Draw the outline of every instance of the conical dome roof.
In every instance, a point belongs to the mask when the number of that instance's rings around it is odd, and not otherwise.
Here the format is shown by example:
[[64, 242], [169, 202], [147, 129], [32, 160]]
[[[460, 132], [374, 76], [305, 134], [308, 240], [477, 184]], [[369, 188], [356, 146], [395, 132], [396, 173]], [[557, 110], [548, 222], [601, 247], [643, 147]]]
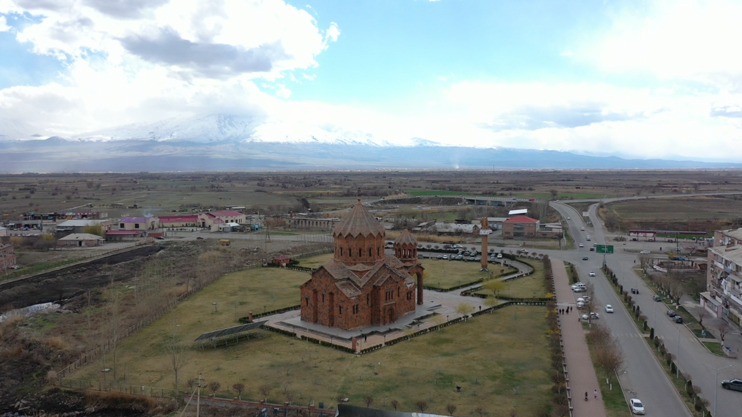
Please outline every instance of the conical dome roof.
[[335, 236], [351, 236], [356, 237], [360, 235], [364, 236], [375, 235], [385, 235], [385, 229], [381, 224], [362, 204], [359, 198], [357, 203], [335, 228], [333, 234]]
[[413, 235], [409, 231], [408, 229], [404, 229], [394, 243], [395, 245], [400, 244], [418, 245], [417, 244], [417, 242]]

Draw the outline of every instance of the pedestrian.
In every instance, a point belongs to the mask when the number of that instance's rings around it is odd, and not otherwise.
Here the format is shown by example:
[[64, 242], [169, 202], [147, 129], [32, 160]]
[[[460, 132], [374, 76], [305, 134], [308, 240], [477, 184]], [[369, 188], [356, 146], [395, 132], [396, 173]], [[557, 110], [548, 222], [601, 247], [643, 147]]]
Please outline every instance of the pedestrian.
[[596, 388], [594, 391], [594, 398], [597, 399], [598, 397], [598, 392]]
[[588, 401], [588, 392], [585, 392], [585, 401]]

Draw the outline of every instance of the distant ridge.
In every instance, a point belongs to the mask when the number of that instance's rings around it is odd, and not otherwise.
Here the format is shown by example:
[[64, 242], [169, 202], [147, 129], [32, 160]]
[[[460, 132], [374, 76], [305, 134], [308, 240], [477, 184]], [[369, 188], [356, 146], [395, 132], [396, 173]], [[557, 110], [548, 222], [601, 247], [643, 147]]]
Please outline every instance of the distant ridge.
[[70, 141], [55, 137], [44, 140], [26, 141], [0, 141], [0, 172], [7, 173], [40, 172], [126, 172], [149, 171], [244, 171], [426, 169], [741, 169], [742, 164], [662, 160], [658, 159], [642, 160], [578, 155], [568, 152], [498, 148], [492, 149], [432, 146], [385, 146], [373, 145], [309, 143], [236, 142], [228, 141], [202, 142], [167, 140]]

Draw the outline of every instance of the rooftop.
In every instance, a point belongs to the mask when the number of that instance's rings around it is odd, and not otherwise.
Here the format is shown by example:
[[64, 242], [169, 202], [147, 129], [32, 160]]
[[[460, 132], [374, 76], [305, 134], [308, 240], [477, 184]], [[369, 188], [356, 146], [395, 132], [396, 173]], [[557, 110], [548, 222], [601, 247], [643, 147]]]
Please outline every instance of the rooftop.
[[103, 238], [97, 235], [86, 233], [73, 233], [57, 240], [63, 241], [78, 240], [103, 240]]
[[357, 203], [351, 210], [340, 222], [334, 229], [333, 233], [334, 237], [340, 235], [345, 236], [349, 235], [355, 237], [360, 236], [381, 235], [385, 235], [385, 230], [383, 226], [362, 204], [359, 198]]
[[505, 219], [505, 223], [538, 223], [538, 220], [530, 218], [530, 217], [522, 215], [518, 215], [513, 217], [506, 220]]

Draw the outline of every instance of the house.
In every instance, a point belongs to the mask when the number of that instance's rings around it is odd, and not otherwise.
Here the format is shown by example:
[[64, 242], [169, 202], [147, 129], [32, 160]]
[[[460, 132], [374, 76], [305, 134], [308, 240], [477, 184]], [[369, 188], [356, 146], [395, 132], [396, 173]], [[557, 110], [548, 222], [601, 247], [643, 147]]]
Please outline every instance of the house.
[[463, 223], [436, 223], [428, 230], [433, 230], [435, 233], [452, 235], [456, 234], [475, 235], [479, 234], [479, 226], [475, 224], [469, 223], [461, 224]]
[[294, 229], [324, 231], [331, 231], [340, 222], [340, 218], [329, 218], [307, 217], [300, 214], [295, 215], [289, 219], [289, 227]]
[[56, 224], [56, 233], [83, 233], [86, 227], [100, 225], [102, 230], [105, 231], [110, 230], [112, 226], [111, 221], [107, 219], [99, 220], [101, 219], [77, 219], [75, 220], [69, 220]]
[[237, 223], [241, 225], [246, 223], [246, 215], [242, 213], [232, 210], [225, 210], [221, 211], [217, 211], [199, 214], [198, 217], [198, 227], [207, 228], [213, 231], [218, 231], [220, 226], [229, 223]]
[[156, 227], [157, 219], [153, 217], [123, 217], [119, 222], [119, 230], [154, 230]]
[[147, 233], [143, 230], [110, 230], [105, 233], [105, 241], [122, 241], [126, 239], [130, 239], [143, 237]]
[[423, 304], [423, 268], [417, 259], [417, 242], [409, 231], [404, 230], [394, 243], [394, 255], [386, 255], [384, 251], [385, 239], [385, 228], [359, 201], [334, 229], [334, 259], [312, 272], [312, 278], [301, 286], [301, 321], [347, 330], [389, 324], [415, 311], [416, 304]]
[[539, 226], [539, 221], [524, 215], [517, 215], [504, 221], [502, 225], [502, 237], [506, 239], [521, 238], [532, 238], [536, 237]]
[[0, 244], [0, 271], [5, 271], [10, 268], [13, 268], [16, 264], [16, 256], [14, 252], [14, 246], [11, 244]]
[[104, 243], [105, 239], [97, 235], [86, 233], [73, 233], [57, 240], [57, 247], [90, 247], [99, 246]]
[[716, 231], [713, 240], [713, 246], [707, 252], [708, 261], [707, 274], [707, 291], [701, 293], [700, 304], [715, 317], [723, 317], [739, 325], [742, 320], [742, 228], [736, 229]]
[[165, 216], [161, 216], [157, 217], [157, 228], [167, 228], [190, 227], [198, 227], [198, 215], [194, 214], [195, 215], [185, 215]]
[[8, 232], [9, 233], [7, 228], [0, 226], [0, 237], [7, 236], [8, 236]]

